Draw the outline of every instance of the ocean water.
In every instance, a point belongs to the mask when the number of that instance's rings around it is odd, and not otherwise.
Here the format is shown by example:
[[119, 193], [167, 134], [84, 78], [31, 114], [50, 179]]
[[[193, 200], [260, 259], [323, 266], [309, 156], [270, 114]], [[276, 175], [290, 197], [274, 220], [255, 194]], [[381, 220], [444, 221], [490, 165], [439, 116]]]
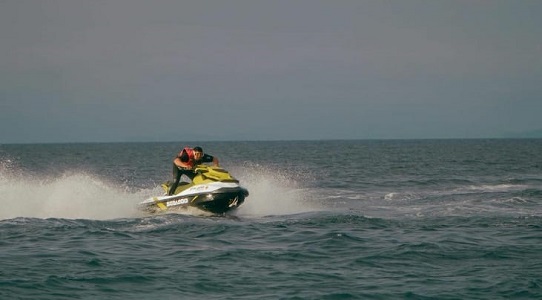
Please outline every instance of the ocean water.
[[[542, 299], [542, 140], [516, 140], [299, 141], [245, 142], [0, 145], [0, 299]], [[170, 178], [172, 156], [184, 145], [199, 146], [214, 156], [250, 191], [250, 195], [237, 211], [223, 216], [212, 216], [193, 211], [148, 216], [137, 209], [137, 202], [162, 192], [158, 184]]]

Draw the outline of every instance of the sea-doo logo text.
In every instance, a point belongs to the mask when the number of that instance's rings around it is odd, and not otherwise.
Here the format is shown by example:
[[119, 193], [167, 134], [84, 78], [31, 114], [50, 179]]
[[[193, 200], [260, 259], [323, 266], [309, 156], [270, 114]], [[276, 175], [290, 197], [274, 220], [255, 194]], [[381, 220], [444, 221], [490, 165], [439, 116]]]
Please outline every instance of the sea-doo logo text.
[[166, 204], [167, 207], [179, 205], [188, 203], [188, 198], [180, 198], [182, 199], [168, 201]]

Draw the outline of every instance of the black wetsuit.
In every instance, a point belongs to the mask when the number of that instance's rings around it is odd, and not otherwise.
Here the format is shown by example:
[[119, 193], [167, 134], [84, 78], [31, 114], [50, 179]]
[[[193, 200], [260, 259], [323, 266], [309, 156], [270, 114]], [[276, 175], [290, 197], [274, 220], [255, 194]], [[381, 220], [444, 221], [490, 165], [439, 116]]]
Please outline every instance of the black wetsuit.
[[[195, 174], [193, 169], [188, 169], [180, 168], [173, 164], [173, 175], [174, 181], [171, 186], [168, 192], [168, 195], [173, 195], [178, 186], [180, 179], [183, 174], [190, 178], [191, 180], [195, 177], [196, 173]], [[194, 166], [196, 166], [202, 163], [209, 163], [213, 162], [214, 158], [213, 156], [204, 153], [200, 160], [194, 162]]]

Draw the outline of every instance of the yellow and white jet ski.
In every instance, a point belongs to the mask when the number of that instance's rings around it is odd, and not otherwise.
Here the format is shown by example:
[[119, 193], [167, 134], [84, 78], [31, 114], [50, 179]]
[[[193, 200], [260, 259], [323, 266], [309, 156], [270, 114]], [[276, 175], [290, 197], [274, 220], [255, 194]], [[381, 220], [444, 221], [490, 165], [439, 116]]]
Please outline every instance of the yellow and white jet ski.
[[229, 172], [219, 167], [203, 165], [198, 165], [195, 169], [196, 175], [191, 182], [180, 182], [174, 194], [169, 196], [167, 195], [171, 182], [165, 182], [161, 186], [167, 194], [149, 198], [138, 204], [142, 210], [153, 213], [185, 208], [190, 207], [195, 207], [202, 210], [216, 214], [221, 214], [236, 208], [242, 204], [249, 193], [247, 189], [241, 186], [238, 180], [231, 176]]

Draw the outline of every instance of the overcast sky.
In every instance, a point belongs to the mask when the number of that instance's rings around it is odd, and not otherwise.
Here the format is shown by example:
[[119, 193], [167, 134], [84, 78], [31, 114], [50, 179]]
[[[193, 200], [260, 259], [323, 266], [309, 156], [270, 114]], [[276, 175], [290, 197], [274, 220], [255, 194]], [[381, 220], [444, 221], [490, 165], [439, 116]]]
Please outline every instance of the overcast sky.
[[542, 130], [542, 0], [370, 0], [325, 0], [216, 0], [172, 1], [112, 0], [0, 0], [0, 143], [154, 141], [173, 141], [414, 138], [458, 138], [499, 137]]

